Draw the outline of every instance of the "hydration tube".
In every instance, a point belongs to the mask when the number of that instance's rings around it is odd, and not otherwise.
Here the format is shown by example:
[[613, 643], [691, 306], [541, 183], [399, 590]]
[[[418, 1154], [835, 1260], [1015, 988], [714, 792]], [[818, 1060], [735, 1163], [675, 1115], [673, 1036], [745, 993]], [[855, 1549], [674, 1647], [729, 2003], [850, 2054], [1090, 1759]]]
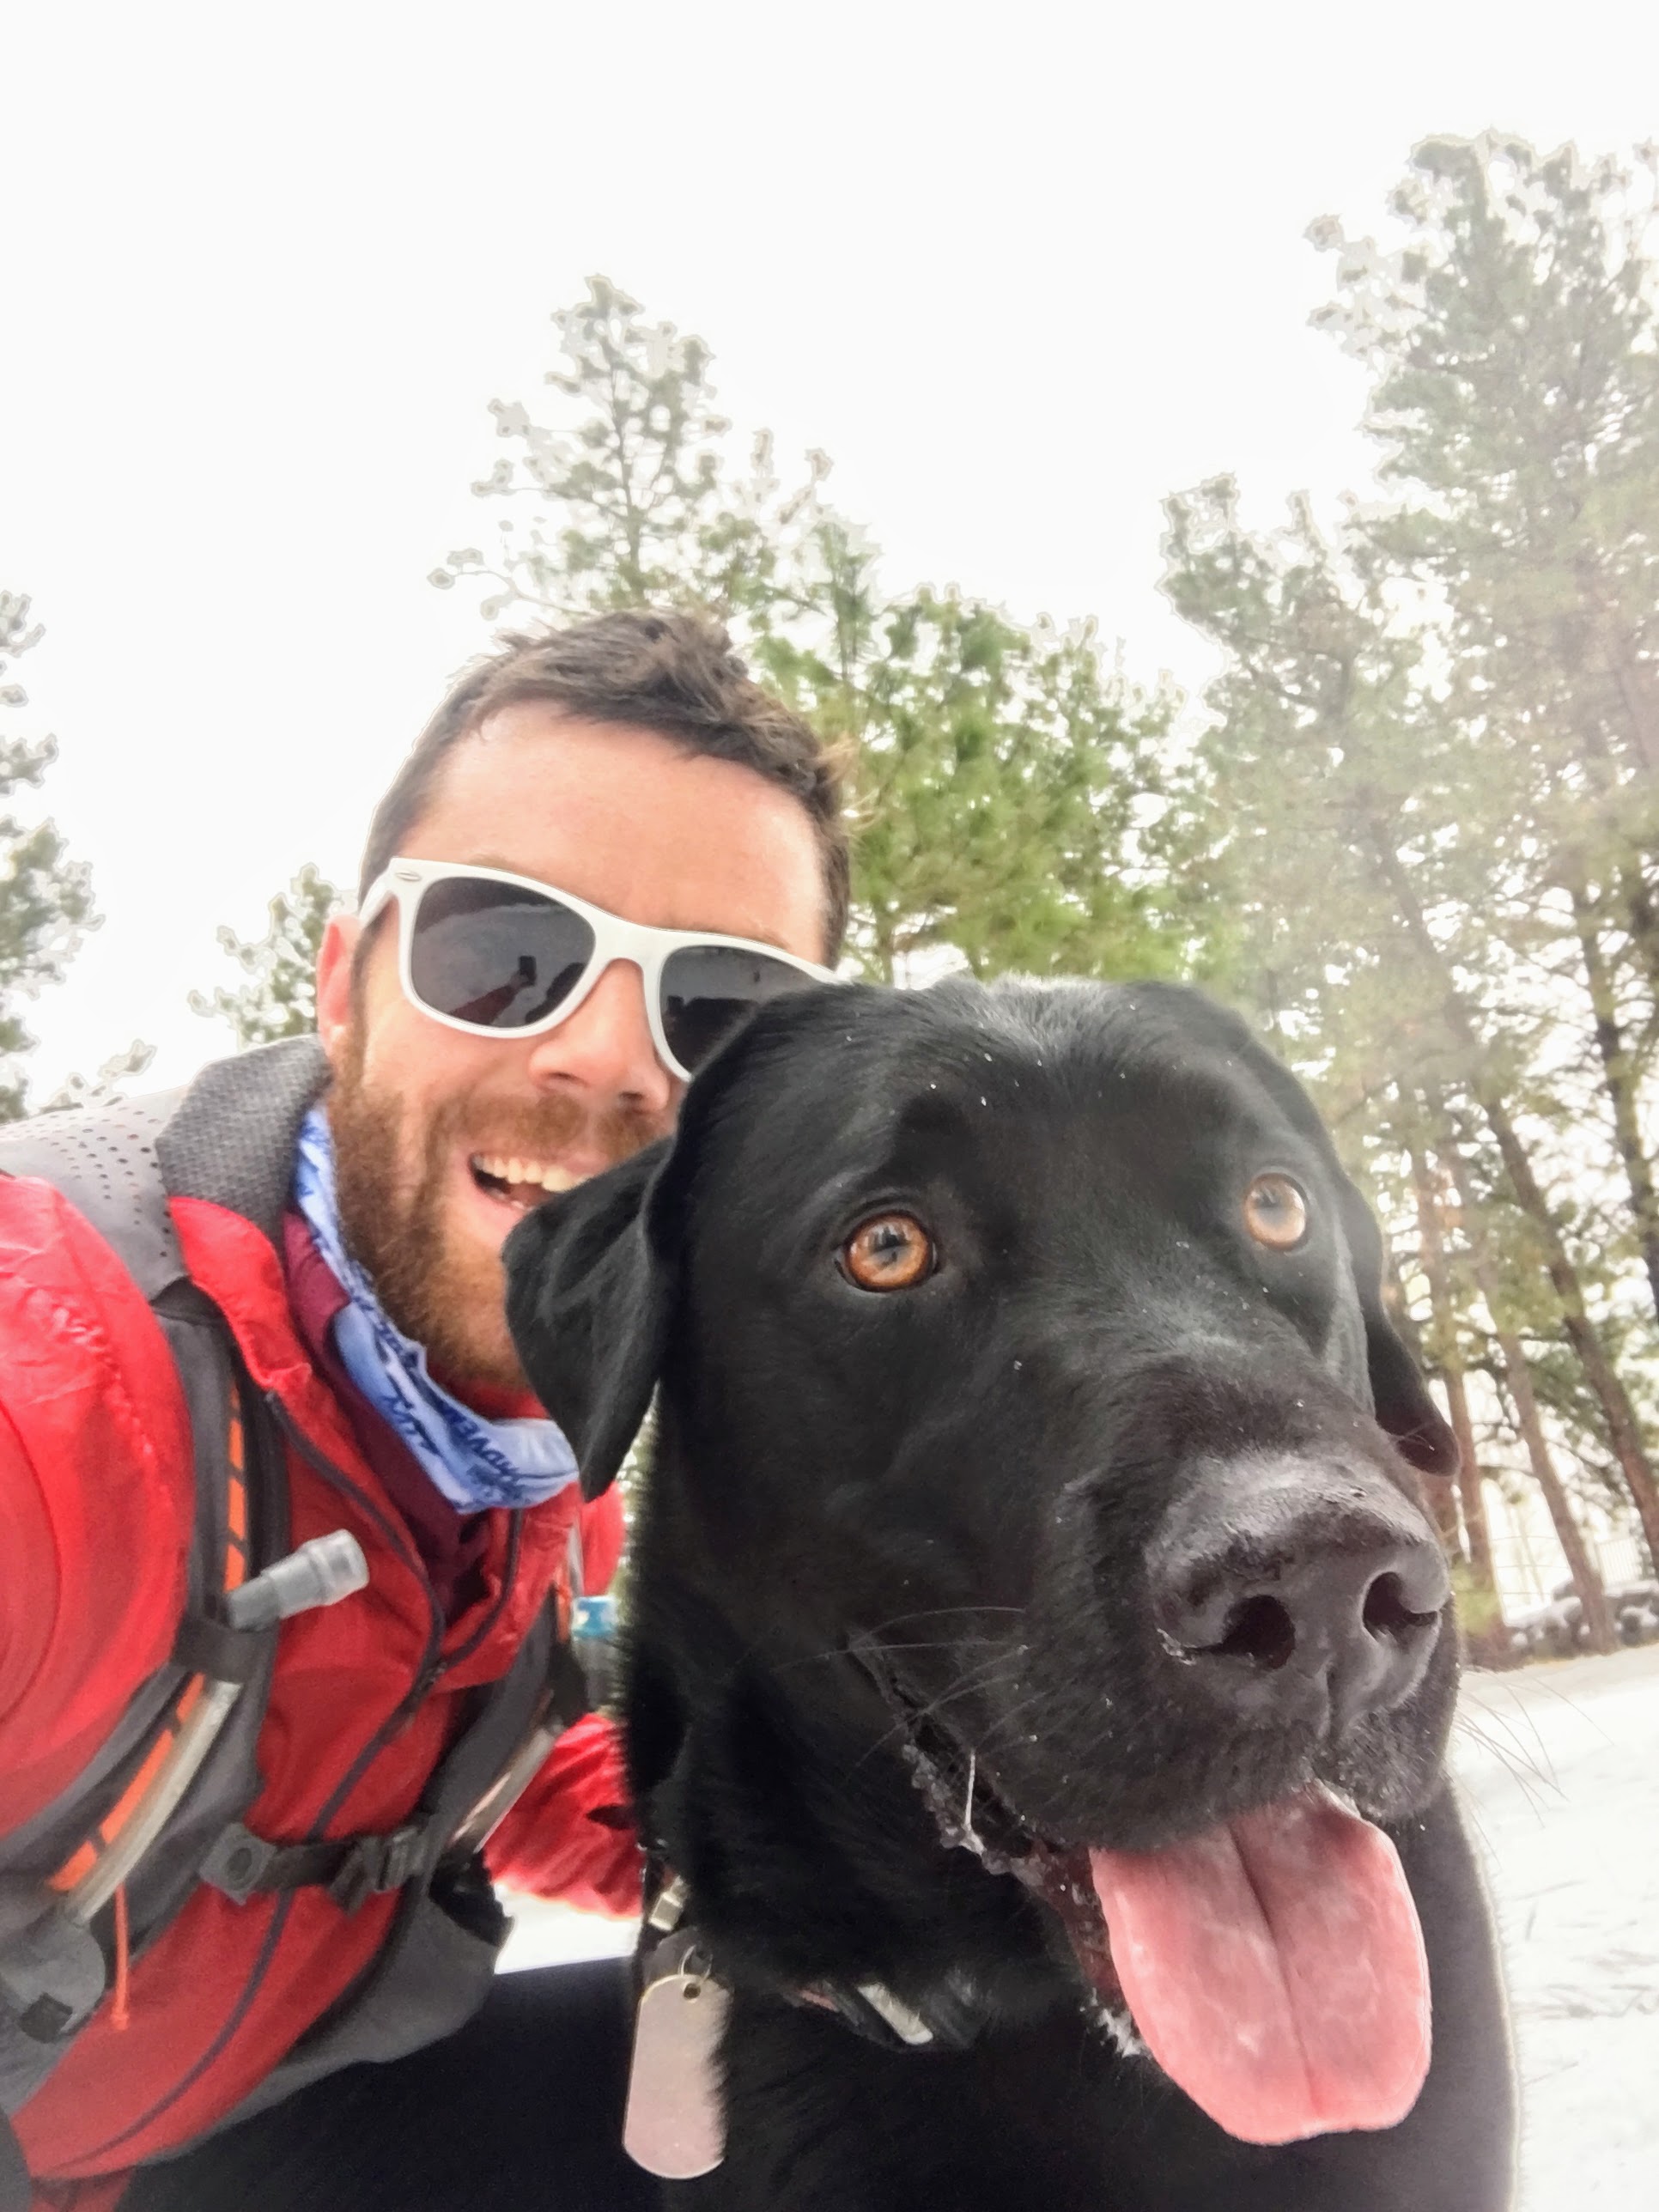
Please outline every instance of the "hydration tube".
[[[212, 1747], [243, 1689], [243, 1683], [199, 1674], [200, 1692], [180, 1722], [172, 1746], [138, 1805], [91, 1867], [64, 1895], [58, 1908], [67, 1919], [84, 1927], [110, 1899], [161, 1832]], [[368, 1585], [368, 1566], [356, 1538], [347, 1530], [335, 1530], [303, 1544], [223, 1597], [228, 1626], [234, 1632], [258, 1631], [303, 1612], [333, 1604]]]

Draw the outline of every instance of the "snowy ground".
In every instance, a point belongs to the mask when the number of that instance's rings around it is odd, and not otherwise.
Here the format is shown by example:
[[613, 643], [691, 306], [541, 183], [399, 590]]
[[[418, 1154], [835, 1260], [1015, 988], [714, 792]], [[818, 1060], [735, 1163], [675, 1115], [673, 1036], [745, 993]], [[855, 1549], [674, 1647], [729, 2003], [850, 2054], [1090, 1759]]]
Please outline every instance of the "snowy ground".
[[[1659, 2203], [1659, 1645], [1603, 1659], [1586, 1659], [1467, 1680], [1455, 1757], [1474, 1827], [1485, 1850], [1508, 1960], [1525, 2114], [1521, 2212], [1642, 2212]], [[634, 1927], [525, 1899], [513, 1900], [517, 1923], [503, 1961], [506, 1969], [632, 1949]]]
[[1455, 1759], [1473, 1818], [1488, 1856], [1488, 1873], [1504, 1940], [1522, 2086], [1522, 2212], [1571, 2212], [1615, 2205], [1628, 2212], [1659, 2204], [1659, 1646], [1601, 1659], [1584, 1659], [1467, 1681]]
[[631, 1954], [635, 1945], [638, 1921], [621, 1920], [574, 1911], [560, 1905], [510, 1893], [503, 1899], [514, 1923], [501, 1957], [500, 1971], [511, 1972], [551, 1964]]

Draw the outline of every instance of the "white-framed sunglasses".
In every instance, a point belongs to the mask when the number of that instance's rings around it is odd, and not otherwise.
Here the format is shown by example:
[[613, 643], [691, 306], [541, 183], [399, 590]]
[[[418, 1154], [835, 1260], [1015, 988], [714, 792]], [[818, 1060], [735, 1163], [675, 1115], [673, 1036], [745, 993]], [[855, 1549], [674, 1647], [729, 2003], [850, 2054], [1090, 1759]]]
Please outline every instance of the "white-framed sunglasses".
[[365, 896], [359, 918], [366, 929], [393, 899], [399, 909], [399, 972], [402, 988], [412, 1006], [444, 1024], [468, 1034], [519, 1038], [550, 1031], [577, 1011], [611, 962], [630, 960], [641, 971], [649, 1026], [657, 1053], [669, 1070], [689, 1079], [748, 1012], [775, 996], [836, 978], [831, 970], [755, 940], [649, 927], [620, 917], [545, 883], [491, 867], [394, 856]]

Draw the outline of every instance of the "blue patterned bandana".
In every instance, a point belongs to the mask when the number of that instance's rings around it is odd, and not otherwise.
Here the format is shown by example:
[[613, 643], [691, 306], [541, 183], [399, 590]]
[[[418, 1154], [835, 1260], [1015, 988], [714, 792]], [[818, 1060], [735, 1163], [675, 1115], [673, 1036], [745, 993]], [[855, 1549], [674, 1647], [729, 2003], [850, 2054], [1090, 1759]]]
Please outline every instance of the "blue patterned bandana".
[[334, 1344], [352, 1381], [397, 1433], [447, 1500], [462, 1512], [541, 1504], [577, 1480], [575, 1456], [560, 1428], [548, 1418], [490, 1420], [470, 1410], [431, 1378], [424, 1348], [398, 1332], [382, 1310], [368, 1276], [345, 1248], [339, 1222], [331, 1134], [325, 1111], [313, 1106], [301, 1127], [295, 1167], [295, 1199], [325, 1261], [349, 1297], [332, 1324]]

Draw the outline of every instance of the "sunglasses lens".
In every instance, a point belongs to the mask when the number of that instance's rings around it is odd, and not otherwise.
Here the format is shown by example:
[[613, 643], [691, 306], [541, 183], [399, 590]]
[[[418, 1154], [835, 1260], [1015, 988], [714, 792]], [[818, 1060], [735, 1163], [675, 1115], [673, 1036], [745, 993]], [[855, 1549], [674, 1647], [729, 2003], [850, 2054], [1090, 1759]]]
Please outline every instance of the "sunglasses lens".
[[661, 981], [661, 1016], [666, 1042], [682, 1066], [693, 1072], [706, 1061], [749, 1011], [772, 998], [810, 986], [816, 980], [787, 962], [732, 947], [708, 945], [676, 949], [665, 962]]
[[553, 1012], [575, 989], [592, 955], [596, 940], [588, 922], [553, 897], [530, 889], [471, 876], [442, 878], [427, 887], [421, 899], [412, 933], [410, 972], [416, 996], [432, 1011], [482, 1027], [507, 1030], [526, 1027]]

